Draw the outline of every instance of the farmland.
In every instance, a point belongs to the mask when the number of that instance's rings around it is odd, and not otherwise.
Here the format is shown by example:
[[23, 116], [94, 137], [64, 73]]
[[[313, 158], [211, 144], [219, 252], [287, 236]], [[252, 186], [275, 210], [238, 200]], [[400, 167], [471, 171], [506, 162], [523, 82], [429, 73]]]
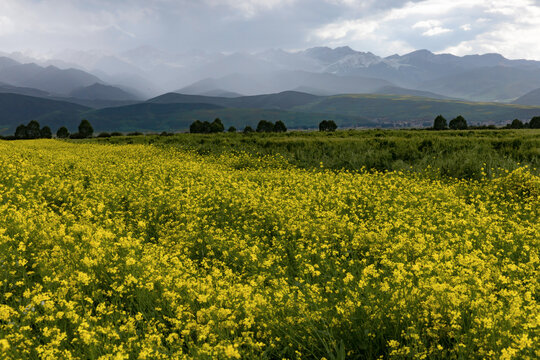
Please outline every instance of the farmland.
[[265, 359], [459, 359], [534, 359], [539, 357], [539, 218], [538, 133], [534, 131], [426, 132], [379, 132], [375, 130], [357, 133], [262, 135], [225, 134], [209, 135], [140, 136], [72, 141], [44, 140], [0, 142], [0, 353], [2, 359], [167, 359], [171, 358], [222, 359], [256, 358]]

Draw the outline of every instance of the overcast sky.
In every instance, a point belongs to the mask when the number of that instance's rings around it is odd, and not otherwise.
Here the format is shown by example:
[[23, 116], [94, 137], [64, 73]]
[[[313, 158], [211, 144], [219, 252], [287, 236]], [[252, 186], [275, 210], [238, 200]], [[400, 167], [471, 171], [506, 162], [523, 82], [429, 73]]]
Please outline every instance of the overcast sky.
[[302, 49], [314, 46], [337, 46], [348, 45], [357, 50], [368, 51], [381, 55], [401, 54], [417, 49], [428, 49], [434, 52], [448, 52], [460, 55], [479, 53], [498, 52], [510, 58], [540, 59], [540, 0], [426, 0], [406, 1], [384, 0], [99, 0], [0, 0], [0, 52], [30, 51], [36, 54], [52, 54], [64, 49], [121, 51], [143, 45], [151, 45], [168, 51], [185, 51], [195, 49], [214, 51], [256, 51], [271, 48]]

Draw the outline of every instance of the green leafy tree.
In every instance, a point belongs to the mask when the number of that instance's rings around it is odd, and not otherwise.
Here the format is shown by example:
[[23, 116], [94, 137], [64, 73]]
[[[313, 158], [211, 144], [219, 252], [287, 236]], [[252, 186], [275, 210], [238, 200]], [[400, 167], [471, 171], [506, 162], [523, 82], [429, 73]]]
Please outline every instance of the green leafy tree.
[[63, 126], [59, 128], [56, 133], [57, 138], [68, 138], [70, 134], [67, 128]]
[[460, 115], [450, 121], [449, 124], [449, 128], [453, 130], [466, 130], [468, 127], [467, 123], [464, 117]]
[[320, 122], [319, 127], [319, 131], [329, 131], [331, 132], [336, 130], [337, 128], [337, 127], [336, 123], [332, 120], [324, 120]]
[[41, 133], [40, 132], [40, 125], [37, 121], [33, 120], [29, 122], [29, 123], [26, 127], [27, 138], [30, 139], [36, 139], [40, 138]]
[[259, 132], [273, 132], [274, 130], [274, 125], [272, 122], [264, 120], [260, 120], [257, 126], [256, 131]]
[[433, 126], [434, 131], [435, 130], [446, 130], [447, 128], [447, 123], [446, 119], [441, 115], [439, 115], [435, 118]]
[[195, 120], [190, 126], [190, 133], [203, 133], [204, 127], [203, 123], [199, 120]]
[[16, 128], [15, 133], [14, 135], [16, 139], [27, 139], [28, 137], [27, 132], [27, 128], [25, 125], [21, 124]]
[[246, 126], [243, 131], [243, 133], [253, 133], [254, 131], [252, 127], [250, 126]]
[[88, 138], [92, 137], [94, 130], [89, 121], [85, 119], [83, 119], [80, 124], [78, 128], [80, 137], [83, 138]]
[[534, 129], [540, 129], [540, 116], [536, 116], [532, 118], [529, 123], [529, 128]]
[[509, 124], [509, 128], [514, 129], [523, 129], [524, 127], [524, 126], [523, 122], [518, 119], [514, 119], [510, 125]]
[[233, 126], [232, 126], [228, 128], [228, 132], [233, 133], [237, 132], [237, 129]]
[[274, 124], [273, 129], [273, 131], [276, 132], [280, 133], [283, 132], [287, 132], [287, 128], [285, 124], [281, 121], [279, 120]]
[[40, 137], [43, 138], [49, 139], [52, 138], [52, 132], [50, 128], [51, 127], [45, 126], [44, 127], [40, 129]]
[[212, 133], [219, 133], [224, 131], [224, 126], [219, 118], [217, 118], [210, 124], [209, 128], [209, 132]]

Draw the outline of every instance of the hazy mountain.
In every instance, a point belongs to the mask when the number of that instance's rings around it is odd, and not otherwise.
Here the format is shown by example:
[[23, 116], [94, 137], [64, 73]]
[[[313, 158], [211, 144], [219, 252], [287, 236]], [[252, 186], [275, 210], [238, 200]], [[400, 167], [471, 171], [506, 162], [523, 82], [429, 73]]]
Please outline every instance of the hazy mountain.
[[269, 109], [280, 109], [284, 110], [311, 103], [321, 98], [310, 94], [292, 91], [287, 91], [280, 93], [230, 98], [220, 97], [212, 97], [197, 95], [190, 95], [175, 93], [170, 93], [148, 100], [149, 103], [167, 104], [178, 103], [199, 103], [212, 104], [225, 107], [234, 108]]
[[14, 63], [10, 66], [5, 66], [0, 68], [0, 82], [6, 83], [14, 86], [34, 88], [54, 94], [66, 95], [77, 88], [90, 85], [102, 81], [98, 78], [81, 70], [73, 69], [67, 69], [63, 70], [53, 66], [43, 67], [33, 63], [25, 64]]
[[[97, 51], [68, 51], [58, 54], [60, 58], [24, 65], [13, 63], [13, 60], [0, 58], [0, 82], [5, 82], [15, 86], [35, 88], [49, 92], [67, 94], [77, 88], [91, 85], [98, 81], [77, 81], [77, 85], [66, 92], [66, 85], [58, 89], [59, 76], [49, 77], [44, 82], [30, 81], [46, 68], [38, 66], [45, 64], [80, 64], [80, 68], [95, 75], [107, 83], [118, 87], [139, 97], [151, 97], [169, 91], [179, 91], [183, 93], [233, 97], [237, 94], [253, 95], [294, 90], [320, 95], [374, 92], [385, 86], [392, 86], [424, 92], [416, 95], [439, 97], [443, 96], [483, 101], [510, 101], [540, 86], [536, 81], [540, 72], [540, 62], [525, 60], [509, 60], [498, 54], [458, 56], [450, 54], [435, 54], [427, 50], [419, 50], [406, 54], [383, 57], [367, 52], [357, 51], [346, 46], [337, 48], [319, 47], [298, 51], [288, 51], [274, 49], [252, 53], [235, 53], [229, 54], [190, 50], [180, 53], [163, 51], [150, 46], [144, 46], [116, 54]], [[6, 67], [11, 68], [27, 66], [19, 71], [9, 71], [11, 77], [5, 75]], [[10, 54], [22, 60], [28, 60], [23, 54]]]
[[511, 101], [524, 93], [540, 87], [540, 70], [515, 68], [505, 66], [497, 66], [495, 67], [484, 67], [455, 74], [428, 81], [421, 84], [420, 88], [426, 90], [452, 97], [462, 98], [475, 101]]
[[206, 79], [195, 83], [176, 92], [190, 94], [201, 94], [215, 89], [219, 89], [251, 95], [281, 92], [302, 87], [319, 89], [330, 94], [357, 93], [367, 93], [372, 92], [384, 86], [390, 86], [393, 84], [384, 80], [354, 76], [350, 76], [344, 77], [326, 73], [314, 73], [302, 71], [286, 71], [263, 74], [253, 74], [249, 75], [241, 74], [235, 74], [216, 79]]
[[7, 135], [13, 134], [16, 127], [23, 123], [25, 124], [32, 120], [38, 120], [42, 126], [47, 125], [54, 131], [61, 126], [67, 126], [74, 130], [82, 118], [82, 113], [89, 109], [86, 107], [67, 102], [15, 94], [0, 93], [0, 133]]
[[540, 88], [539, 88], [529, 92], [515, 100], [513, 103], [516, 104], [535, 106], [540, 106]]
[[40, 97], [49, 97], [50, 95], [49, 93], [41, 90], [31, 88], [21, 87], [17, 87], [12, 85], [0, 83], [0, 93], [11, 93], [15, 94], [31, 96]]
[[71, 97], [80, 99], [89, 100], [98, 100], [121, 101], [126, 101], [141, 100], [136, 96], [117, 87], [110, 86], [97, 83], [94, 84], [86, 87], [82, 87], [74, 90], [69, 94]]

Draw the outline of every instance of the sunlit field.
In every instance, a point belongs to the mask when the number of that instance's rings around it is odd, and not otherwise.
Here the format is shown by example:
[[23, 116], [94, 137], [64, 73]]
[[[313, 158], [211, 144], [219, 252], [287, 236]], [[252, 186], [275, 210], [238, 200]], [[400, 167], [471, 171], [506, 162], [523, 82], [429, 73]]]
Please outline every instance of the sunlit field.
[[533, 169], [518, 164], [491, 177], [492, 168], [481, 168], [479, 177], [428, 176], [419, 171], [380, 171], [327, 169], [324, 161], [316, 166], [301, 168], [281, 155], [222, 152], [199, 153], [177, 147], [146, 144], [102, 144], [38, 140], [0, 143], [0, 359], [389, 359], [536, 359], [540, 357], [539, 251], [540, 235], [540, 178]]

